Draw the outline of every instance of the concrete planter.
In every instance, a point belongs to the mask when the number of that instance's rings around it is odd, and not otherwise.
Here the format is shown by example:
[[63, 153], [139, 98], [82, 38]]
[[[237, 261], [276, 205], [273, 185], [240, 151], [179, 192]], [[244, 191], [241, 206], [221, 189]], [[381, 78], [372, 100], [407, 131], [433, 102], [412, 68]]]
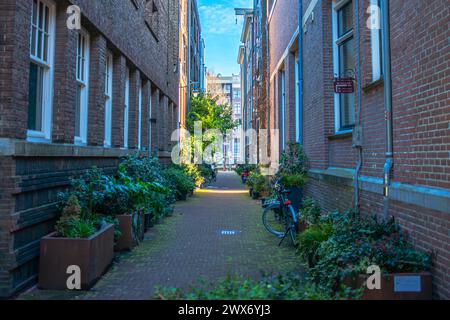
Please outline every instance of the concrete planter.
[[[363, 296], [363, 300], [432, 300], [432, 278], [431, 273], [425, 272], [421, 273], [404, 273], [384, 275], [381, 280], [381, 290], [370, 290], [366, 288]], [[366, 283], [367, 275], [360, 275], [359, 280], [360, 284], [364, 286]]]
[[81, 290], [89, 290], [104, 273], [113, 260], [114, 252], [114, 226], [112, 223], [89, 238], [85, 239], [58, 238], [56, 232], [44, 237], [41, 241], [40, 252], [39, 287], [42, 289], [55, 290], [67, 290], [67, 281], [70, 275], [66, 272], [70, 266], [78, 266], [81, 271]]
[[139, 234], [135, 235], [135, 231], [133, 225], [134, 224], [133, 220], [135, 217], [135, 215], [116, 215], [119, 222], [119, 229], [121, 233], [121, 236], [117, 242], [115, 247], [115, 251], [119, 252], [132, 250], [134, 248], [139, 244], [139, 241], [142, 241], [145, 233], [145, 216], [141, 211], [138, 216], [139, 222]]

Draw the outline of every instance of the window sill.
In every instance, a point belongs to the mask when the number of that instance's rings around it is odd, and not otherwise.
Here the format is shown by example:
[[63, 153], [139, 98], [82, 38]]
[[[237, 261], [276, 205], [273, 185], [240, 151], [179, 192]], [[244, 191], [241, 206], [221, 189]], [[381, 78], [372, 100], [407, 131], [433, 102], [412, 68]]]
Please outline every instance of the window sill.
[[382, 76], [381, 78], [368, 84], [362, 88], [365, 93], [367, 93], [380, 87], [384, 85], [384, 79]]
[[334, 135], [328, 136], [328, 140], [332, 141], [337, 140], [341, 140], [351, 138], [353, 137], [353, 130], [347, 130], [349, 131], [344, 131], [338, 132]]

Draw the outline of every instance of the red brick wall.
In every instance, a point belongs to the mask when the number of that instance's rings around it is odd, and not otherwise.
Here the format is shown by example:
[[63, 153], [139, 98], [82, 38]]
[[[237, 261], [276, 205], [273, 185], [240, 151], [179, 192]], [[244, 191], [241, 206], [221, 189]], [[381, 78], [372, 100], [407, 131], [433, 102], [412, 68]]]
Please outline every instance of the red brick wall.
[[[394, 131], [394, 182], [449, 189], [450, 128], [448, 124], [450, 119], [450, 66], [447, 62], [450, 57], [448, 37], [448, 19], [450, 8], [443, 0], [426, 1], [414, 0], [410, 1], [391, 1], [391, 33]], [[321, 1], [314, 10], [314, 23], [308, 22], [304, 42], [305, 51], [304, 64], [304, 145], [313, 169], [324, 169], [331, 167], [356, 169], [356, 153], [352, 146], [352, 135], [334, 136], [334, 106], [332, 86], [333, 62], [331, 23], [331, 1]], [[362, 98], [361, 117], [363, 128], [363, 157], [362, 176], [382, 178], [386, 144], [385, 140], [386, 128], [384, 109], [384, 82], [372, 83], [370, 35], [366, 27], [368, 1], [360, 0], [361, 41], [360, 46], [363, 79], [358, 81], [363, 91]], [[413, 242], [418, 249], [425, 251], [433, 250], [436, 254], [433, 272], [436, 297], [450, 298], [449, 278], [450, 270], [449, 246], [450, 240], [450, 219], [449, 214], [391, 200], [390, 212], [405, 230], [409, 231]], [[307, 195], [317, 198], [325, 210], [346, 210], [354, 206], [354, 194], [351, 181], [332, 180], [322, 175], [320, 179], [311, 178], [306, 189]], [[368, 214], [380, 214], [383, 210], [383, 195], [361, 190], [361, 210]]]

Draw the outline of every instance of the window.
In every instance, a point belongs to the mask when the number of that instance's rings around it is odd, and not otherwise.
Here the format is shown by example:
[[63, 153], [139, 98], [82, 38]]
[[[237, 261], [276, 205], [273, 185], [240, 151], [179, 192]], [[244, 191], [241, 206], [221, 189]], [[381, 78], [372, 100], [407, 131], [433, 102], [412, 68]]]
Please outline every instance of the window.
[[89, 34], [84, 30], [80, 30], [78, 36], [76, 62], [76, 78], [77, 82], [76, 101], [75, 124], [75, 144], [87, 144], [87, 133], [88, 111], [88, 96], [89, 74]]
[[30, 37], [30, 58], [29, 81], [28, 126], [28, 140], [51, 140], [52, 103], [53, 91], [53, 73], [55, 22], [55, 7], [53, 2], [48, 0], [33, 0]]
[[111, 52], [108, 52], [107, 54], [105, 74], [105, 96], [106, 100], [105, 105], [105, 118], [104, 147], [112, 147], [112, 97], [113, 75], [113, 56]]
[[370, 18], [371, 42], [372, 71], [372, 80], [373, 82], [377, 81], [381, 79], [383, 73], [382, 48], [381, 16], [380, 0], [370, 0], [370, 6], [369, 10]]
[[142, 84], [139, 88], [138, 97], [138, 139], [138, 149], [141, 149], [142, 147]]
[[[334, 5], [333, 16], [334, 59], [334, 72], [337, 77], [348, 77], [354, 75], [354, 69], [355, 61], [354, 57], [353, 14], [353, 1], [344, 0]], [[335, 101], [336, 127], [337, 132], [352, 130], [355, 123], [355, 94], [335, 94]]]
[[281, 100], [280, 99], [281, 105], [280, 104], [281, 114], [281, 128], [280, 132], [281, 136], [281, 146], [283, 151], [285, 150], [286, 142], [286, 127], [285, 123], [286, 117], [286, 99], [285, 101], [286, 96], [285, 77], [285, 73], [283, 69], [280, 74], [280, 83], [281, 93], [280, 91], [281, 97], [280, 96]]
[[237, 157], [239, 156], [240, 152], [240, 142], [238, 138], [235, 138], [234, 141], [234, 156]]
[[302, 111], [300, 107], [300, 87], [301, 83], [300, 82], [299, 67], [300, 62], [299, 53], [297, 50], [295, 57], [295, 84], [296, 82], [295, 90], [296, 112], [296, 141], [300, 143], [301, 143], [301, 126], [302, 116], [300, 112]]
[[130, 73], [129, 68], [126, 69], [125, 80], [125, 95], [124, 116], [124, 148], [128, 148], [129, 134], [129, 110], [130, 90]]

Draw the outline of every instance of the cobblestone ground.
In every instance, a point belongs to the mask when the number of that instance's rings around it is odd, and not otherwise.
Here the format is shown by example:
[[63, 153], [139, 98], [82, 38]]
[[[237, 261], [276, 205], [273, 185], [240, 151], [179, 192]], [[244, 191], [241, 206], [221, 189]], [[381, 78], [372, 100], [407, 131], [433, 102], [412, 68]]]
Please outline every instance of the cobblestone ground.
[[[153, 299], [156, 286], [186, 289], [197, 284], [199, 280], [205, 280], [208, 284], [230, 275], [238, 275], [246, 277], [258, 278], [264, 273], [297, 271], [302, 272], [300, 264], [290, 243], [278, 248], [278, 240], [264, 230], [261, 220], [261, 209], [260, 202], [251, 200], [246, 190], [235, 173], [220, 173], [216, 184], [198, 192], [186, 202], [177, 204], [174, 216], [166, 218], [162, 223], [151, 230], [146, 236], [146, 240], [137, 248], [131, 252], [119, 256], [109, 271], [91, 291], [80, 293], [75, 296], [71, 293], [52, 292], [35, 290], [21, 297], [23, 299], [98, 299], [102, 300], [131, 299]], [[232, 230], [236, 234], [225, 234]]]

